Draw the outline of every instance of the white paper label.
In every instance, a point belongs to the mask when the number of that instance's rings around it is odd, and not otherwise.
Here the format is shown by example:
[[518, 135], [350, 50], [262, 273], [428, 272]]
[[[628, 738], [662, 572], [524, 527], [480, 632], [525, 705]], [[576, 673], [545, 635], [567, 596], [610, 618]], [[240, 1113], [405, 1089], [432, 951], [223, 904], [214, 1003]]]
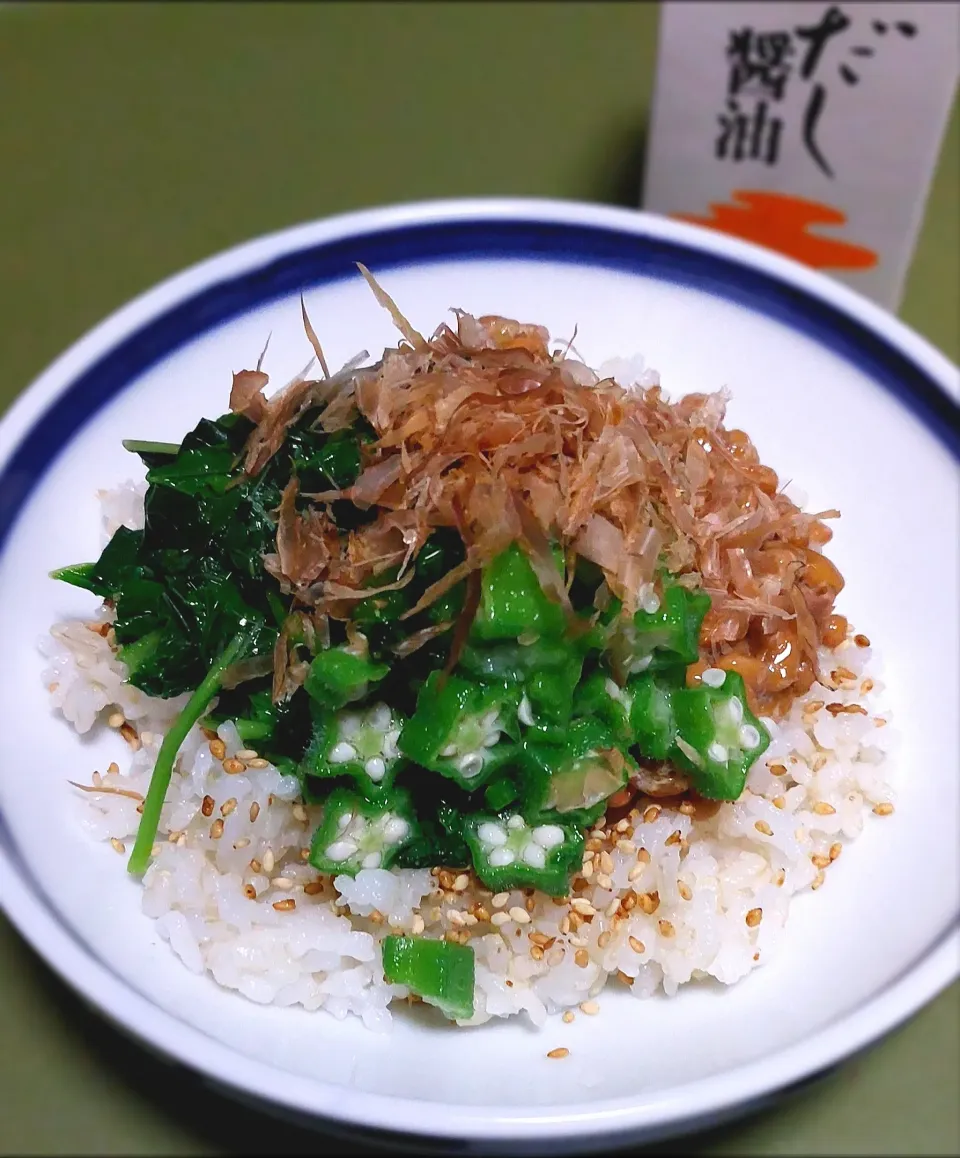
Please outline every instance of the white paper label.
[[960, 53], [960, 5], [953, 3], [666, 3], [662, 5], [658, 68], [644, 194], [644, 209], [710, 226], [771, 248], [837, 277], [890, 309], [898, 305], [956, 86]]

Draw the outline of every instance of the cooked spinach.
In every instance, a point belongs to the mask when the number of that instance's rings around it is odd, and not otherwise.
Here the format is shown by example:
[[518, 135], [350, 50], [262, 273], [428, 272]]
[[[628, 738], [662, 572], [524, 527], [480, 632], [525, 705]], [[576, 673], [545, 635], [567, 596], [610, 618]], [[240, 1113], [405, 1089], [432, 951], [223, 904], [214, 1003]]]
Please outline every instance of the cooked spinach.
[[144, 530], [118, 529], [95, 563], [62, 568], [54, 576], [112, 601], [116, 611], [114, 629], [121, 656], [129, 665], [131, 682], [149, 694], [167, 697], [195, 689], [238, 633], [244, 642], [235, 660], [271, 653], [290, 601], [263, 567], [263, 555], [275, 549], [276, 512], [290, 472], [298, 474], [301, 490], [349, 486], [360, 472], [360, 434], [347, 430], [330, 435], [310, 427], [307, 416], [295, 426], [282, 449], [256, 477], [246, 476], [240, 463], [244, 443], [252, 427], [248, 420], [230, 413], [214, 421], [203, 419], [178, 445], [133, 441], [127, 444], [148, 466]]

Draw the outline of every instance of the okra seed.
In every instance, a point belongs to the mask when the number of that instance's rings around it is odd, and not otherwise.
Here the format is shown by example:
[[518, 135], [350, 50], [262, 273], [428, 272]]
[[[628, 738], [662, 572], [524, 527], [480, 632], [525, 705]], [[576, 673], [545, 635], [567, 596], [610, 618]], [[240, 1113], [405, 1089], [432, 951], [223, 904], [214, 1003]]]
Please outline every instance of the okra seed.
[[382, 859], [380, 852], [371, 852], [364, 857], [362, 861], [362, 867], [365, 869], [375, 869], [380, 867]]
[[519, 814], [515, 814], [510, 816], [506, 823], [508, 828], [515, 830], [521, 829], [526, 825], [523, 819]]
[[337, 824], [338, 830], [342, 832], [347, 828], [353, 819], [353, 815], [350, 813], [345, 813], [339, 817]]
[[356, 749], [350, 744], [345, 741], [341, 741], [334, 745], [330, 752], [329, 757], [330, 762], [336, 764], [345, 763], [355, 759], [357, 755]]
[[742, 746], [745, 750], [751, 750], [759, 744], [761, 739], [759, 731], [753, 725], [747, 724], [741, 727], [739, 733], [739, 739]]
[[493, 867], [504, 867], [513, 863], [515, 859], [515, 854], [509, 848], [503, 847], [497, 847], [489, 854], [489, 864]]
[[391, 843], [396, 843], [404, 839], [408, 835], [409, 829], [409, 823], [401, 817], [391, 815], [384, 825], [383, 832], [385, 839]]
[[720, 688], [725, 681], [726, 673], [723, 669], [715, 668], [707, 668], [701, 675], [701, 680], [703, 684], [713, 688]]
[[521, 854], [521, 858], [527, 865], [539, 869], [545, 868], [546, 858], [546, 852], [540, 845], [534, 841], [530, 841], [524, 847]]
[[367, 774], [373, 781], [380, 781], [385, 774], [386, 768], [385, 761], [380, 757], [372, 757], [366, 761], [364, 766]]
[[381, 702], [372, 707], [367, 716], [367, 721], [370, 726], [378, 731], [384, 732], [390, 725], [392, 721], [392, 715], [390, 709], [386, 704]]
[[478, 826], [477, 834], [481, 842], [485, 845], [495, 847], [501, 847], [506, 843], [507, 837], [501, 826], [491, 822], [483, 822]]
[[337, 862], [343, 861], [356, 854], [358, 847], [356, 843], [351, 840], [342, 839], [330, 844], [326, 850], [326, 856], [330, 861]]
[[710, 759], [717, 763], [726, 763], [728, 756], [727, 750], [725, 746], [717, 741], [713, 741], [709, 746], [707, 750], [707, 754]]
[[734, 697], [729, 701], [728, 710], [731, 719], [738, 725], [742, 722], [744, 711], [742, 701], [738, 698]]
[[440, 757], [448, 758], [457, 754], [457, 747], [455, 743], [450, 743], [440, 750]]
[[483, 742], [483, 747], [488, 748], [496, 746], [500, 739], [500, 731], [494, 731], [487, 735]]
[[526, 726], [532, 726], [534, 723], [534, 718], [532, 706], [527, 696], [523, 695], [518, 710], [518, 721]]
[[466, 778], [471, 778], [477, 775], [482, 771], [483, 765], [483, 756], [479, 753], [470, 753], [460, 758], [457, 765], [459, 772]]
[[531, 835], [534, 841], [543, 848], [548, 850], [562, 844], [564, 839], [564, 833], [562, 828], [557, 825], [542, 825], [534, 828]]
[[341, 717], [339, 724], [339, 729], [340, 735], [348, 739], [357, 735], [361, 728], [362, 724], [360, 717], [355, 713], [350, 713]]

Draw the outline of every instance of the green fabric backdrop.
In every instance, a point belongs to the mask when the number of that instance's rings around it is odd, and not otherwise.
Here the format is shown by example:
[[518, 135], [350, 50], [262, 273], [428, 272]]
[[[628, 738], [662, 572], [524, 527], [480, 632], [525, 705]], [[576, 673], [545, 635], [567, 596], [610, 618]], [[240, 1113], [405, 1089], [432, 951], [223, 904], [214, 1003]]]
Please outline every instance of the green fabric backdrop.
[[[656, 49], [657, 5], [650, 4], [351, 3], [0, 5], [0, 274], [3, 283], [1, 410], [55, 356], [110, 311], [167, 275], [236, 242], [307, 219], [378, 203], [451, 195], [522, 193], [636, 205]], [[0, 1153], [98, 1154], [364, 1153], [241, 1110], [133, 1046], [84, 1009], [4, 924], [0, 925]], [[960, 1154], [960, 990], [954, 987], [903, 1029], [825, 1083], [758, 1117], [697, 1139], [698, 1152], [714, 1154]], [[955, 108], [901, 315], [955, 360], [958, 355], [958, 204], [960, 121]]]

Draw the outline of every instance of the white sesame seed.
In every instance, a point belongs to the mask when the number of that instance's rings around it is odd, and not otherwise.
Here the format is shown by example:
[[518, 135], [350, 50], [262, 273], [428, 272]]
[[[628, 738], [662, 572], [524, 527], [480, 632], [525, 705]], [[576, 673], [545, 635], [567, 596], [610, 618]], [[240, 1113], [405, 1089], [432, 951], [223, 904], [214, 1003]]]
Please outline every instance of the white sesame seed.
[[275, 857], [273, 852], [269, 847], [263, 855], [262, 860], [264, 871], [268, 873], [273, 870], [275, 863]]
[[494, 895], [491, 899], [491, 906], [495, 909], [503, 908], [508, 902], [510, 894], [507, 892], [501, 892]]
[[692, 745], [681, 736], [677, 736], [676, 741], [678, 747], [696, 767], [703, 768], [703, 759], [700, 754]]
[[525, 909], [518, 906], [514, 906], [509, 911], [509, 915], [512, 920], [518, 924], [525, 924], [530, 922], [531, 918]]

